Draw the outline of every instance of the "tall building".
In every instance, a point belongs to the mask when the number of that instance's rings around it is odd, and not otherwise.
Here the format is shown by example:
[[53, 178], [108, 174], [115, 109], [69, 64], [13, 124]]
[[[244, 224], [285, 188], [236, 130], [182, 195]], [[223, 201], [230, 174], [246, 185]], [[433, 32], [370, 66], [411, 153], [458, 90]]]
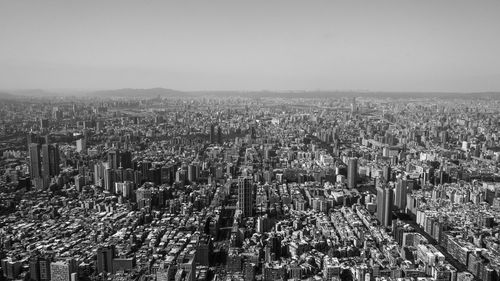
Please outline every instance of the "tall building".
[[38, 261], [38, 257], [32, 257], [29, 262], [29, 268], [30, 280], [35, 281], [40, 281], [40, 266]]
[[387, 165], [383, 167], [383, 177], [384, 183], [389, 183], [387, 182], [391, 181], [392, 175], [392, 173], [390, 165]]
[[410, 194], [413, 189], [413, 181], [411, 180], [401, 178], [397, 180], [395, 191], [395, 206], [400, 210], [405, 213], [407, 202], [407, 195], [409, 192]]
[[114, 272], [113, 269], [113, 259], [115, 256], [115, 247], [113, 246], [108, 246], [106, 247], [99, 247], [97, 251], [97, 263], [96, 267], [98, 273], [104, 273], [102, 272], [110, 273]]
[[3, 277], [7, 278], [8, 279], [16, 279], [20, 273], [21, 271], [21, 262], [16, 260], [12, 260], [11, 258], [6, 258], [8, 259], [2, 259], [0, 263], [1, 266], [3, 270]]
[[50, 260], [44, 257], [37, 256], [33, 256], [35, 257], [30, 258], [30, 280], [37, 281], [48, 281], [51, 279], [50, 276]]
[[40, 162], [41, 158], [40, 151], [40, 145], [37, 143], [31, 143], [30, 145], [29, 143], [30, 164], [29, 166], [30, 170], [30, 175], [31, 179], [37, 179], [41, 177], [42, 176], [42, 172]]
[[115, 175], [114, 170], [113, 170], [110, 168], [106, 168], [104, 171], [104, 189], [111, 192], [113, 188], [115, 180]]
[[242, 216], [245, 217], [249, 217], [253, 216], [253, 187], [252, 178], [250, 177], [239, 177], [238, 182], [238, 199], [239, 207], [242, 212]]
[[352, 189], [357, 187], [357, 173], [358, 167], [357, 162], [357, 158], [349, 158], [348, 162], [347, 185], [349, 189]]
[[119, 166], [124, 168], [125, 169], [132, 168], [132, 153], [129, 151], [122, 151], [124, 152], [120, 153]]
[[111, 150], [109, 151], [108, 152], [108, 159], [109, 167], [113, 170], [117, 169], [119, 165], [119, 152], [115, 150]]
[[357, 113], [357, 110], [356, 97], [352, 97], [351, 102], [351, 114], [353, 114], [353, 115]]
[[101, 187], [105, 184], [103, 182], [106, 166], [101, 162], [94, 164], [94, 184], [100, 187]]
[[199, 176], [199, 172], [200, 168], [199, 167], [199, 163], [197, 163], [196, 162], [188, 165], [188, 174], [187, 174], [189, 183], [192, 183], [197, 181]]
[[86, 140], [83, 138], [76, 140], [76, 151], [80, 153], [86, 153], [87, 149], [86, 144]]
[[73, 259], [69, 259], [65, 261], [59, 261], [51, 263], [50, 267], [51, 275], [51, 281], [73, 281], [72, 278], [73, 273], [76, 273], [78, 268], [77, 265], [76, 261]]
[[50, 281], [51, 279], [51, 272], [50, 268], [51, 260], [48, 258], [39, 258], [38, 261], [39, 261], [40, 275], [40, 281]]
[[214, 143], [215, 141], [215, 128], [214, 124], [211, 124], [210, 127], [210, 143]]
[[218, 144], [222, 144], [222, 130], [220, 126], [219, 126], [217, 130], [217, 142]]
[[47, 129], [49, 126], [49, 120], [47, 119], [40, 119], [40, 128], [43, 129]]
[[390, 226], [392, 222], [392, 211], [393, 207], [394, 195], [393, 190], [386, 185], [382, 184], [377, 187], [377, 219], [379, 220], [380, 224], [386, 227]]
[[42, 174], [44, 179], [48, 179], [59, 174], [59, 163], [60, 165], [59, 149], [57, 145], [47, 144], [43, 144], [42, 147], [42, 161], [43, 165]]

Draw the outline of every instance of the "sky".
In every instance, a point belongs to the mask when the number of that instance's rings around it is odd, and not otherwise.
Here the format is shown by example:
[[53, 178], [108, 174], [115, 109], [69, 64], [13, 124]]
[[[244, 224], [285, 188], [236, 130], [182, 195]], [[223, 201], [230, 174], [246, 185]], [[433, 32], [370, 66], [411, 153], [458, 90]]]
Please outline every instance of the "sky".
[[472, 92], [500, 90], [500, 1], [426, 0], [309, 1], [237, 0], [169, 1], [87, 0], [81, 1], [63, 0], [33, 1], [0, 0], [0, 89], [100, 89], [165, 87], [180, 90], [324, 90]]

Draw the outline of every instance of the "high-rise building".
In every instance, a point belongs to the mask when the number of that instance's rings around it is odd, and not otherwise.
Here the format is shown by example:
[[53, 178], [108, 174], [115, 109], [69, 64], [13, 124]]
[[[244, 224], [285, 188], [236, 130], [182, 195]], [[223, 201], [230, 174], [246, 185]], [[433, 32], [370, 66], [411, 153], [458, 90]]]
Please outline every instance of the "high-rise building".
[[40, 145], [37, 143], [31, 143], [30, 145], [29, 143], [30, 164], [29, 169], [30, 167], [30, 175], [31, 179], [37, 179], [41, 177], [42, 175], [42, 171], [40, 163], [41, 158], [40, 151]]
[[124, 168], [125, 169], [132, 168], [132, 153], [129, 151], [122, 151], [124, 152], [120, 153], [119, 166]]
[[103, 247], [99, 247], [97, 250], [97, 263], [96, 267], [98, 273], [104, 273], [102, 272], [110, 273], [114, 272], [113, 269], [113, 259], [115, 256], [115, 248], [112, 244], [111, 246]]
[[69, 259], [65, 261], [59, 261], [51, 263], [50, 267], [51, 277], [51, 281], [73, 281], [72, 278], [72, 274], [77, 272], [78, 267], [76, 261], [73, 259]]
[[35, 281], [40, 281], [40, 265], [38, 261], [38, 257], [34, 257], [30, 259], [29, 264], [29, 268], [30, 280]]
[[358, 167], [357, 162], [357, 158], [349, 158], [348, 162], [347, 185], [349, 189], [352, 189], [357, 187], [357, 173]]
[[31, 260], [29, 261], [30, 265], [30, 280], [37, 281], [49, 281], [50, 279], [50, 260], [46, 258], [38, 256], [35, 256], [29, 259]]
[[392, 222], [392, 211], [393, 207], [394, 195], [393, 190], [386, 185], [382, 184], [377, 187], [377, 219], [379, 220], [380, 224], [386, 227], [390, 226]]
[[383, 167], [383, 179], [384, 183], [389, 183], [387, 182], [391, 181], [392, 176], [391, 167], [388, 165], [387, 165]]
[[242, 212], [242, 216], [245, 217], [249, 217], [253, 216], [253, 187], [252, 178], [250, 177], [239, 177], [238, 182], [238, 199], [239, 207]]
[[113, 170], [117, 169], [119, 165], [119, 152], [115, 150], [111, 150], [109, 151], [108, 152], [108, 159], [109, 167]]
[[222, 144], [222, 130], [220, 126], [217, 129], [217, 142], [218, 144]]
[[6, 259], [1, 260], [0, 264], [3, 270], [3, 276], [7, 278], [8, 279], [16, 279], [20, 273], [21, 271], [21, 262], [17, 260], [14, 260], [10, 258], [6, 258]]
[[102, 162], [101, 162], [94, 164], [94, 184], [101, 187], [104, 185], [103, 180], [106, 167], [104, 166]]
[[40, 275], [40, 281], [50, 281], [51, 279], [51, 272], [50, 268], [51, 260], [48, 258], [39, 258], [38, 261], [39, 261]]
[[86, 144], [86, 140], [83, 138], [76, 140], [76, 151], [80, 153], [86, 153], [87, 149]]
[[353, 115], [357, 113], [357, 110], [356, 97], [352, 97], [351, 102], [351, 114], [353, 114]]
[[114, 185], [115, 179], [115, 175], [114, 171], [110, 168], [106, 168], [104, 171], [104, 189], [108, 191], [112, 191]]
[[199, 163], [190, 163], [192, 164], [188, 165], [188, 172], [187, 177], [188, 175], [188, 180], [190, 183], [195, 182], [198, 180], [199, 174]]
[[413, 189], [413, 181], [407, 179], [399, 178], [397, 181], [395, 189], [395, 206], [404, 213], [406, 211], [407, 199], [407, 194], [411, 193]]
[[47, 129], [49, 126], [49, 120], [47, 119], [40, 119], [40, 128], [43, 129]]
[[210, 143], [214, 143], [215, 141], [215, 128], [214, 124], [211, 124], [210, 127]]
[[43, 165], [42, 174], [44, 179], [48, 179], [51, 177], [58, 175], [60, 171], [59, 168], [60, 160], [59, 153], [59, 149], [57, 145], [47, 144], [43, 144], [42, 147], [42, 161]]

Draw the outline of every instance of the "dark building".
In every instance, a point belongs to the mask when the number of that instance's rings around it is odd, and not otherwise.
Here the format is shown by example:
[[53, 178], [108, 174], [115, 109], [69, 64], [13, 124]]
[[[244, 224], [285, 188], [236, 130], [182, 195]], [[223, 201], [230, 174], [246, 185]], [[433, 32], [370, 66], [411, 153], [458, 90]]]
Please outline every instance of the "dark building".
[[117, 169], [119, 164], [119, 152], [115, 150], [111, 150], [109, 151], [108, 152], [108, 159], [109, 167], [113, 170]]
[[40, 122], [40, 128], [43, 129], [47, 129], [49, 126], [49, 120], [47, 119], [41, 119]]
[[394, 194], [392, 189], [385, 185], [377, 186], [377, 219], [379, 220], [380, 224], [386, 227], [390, 226], [392, 222], [392, 214]]
[[105, 247], [102, 247], [98, 248], [97, 253], [97, 263], [96, 267], [98, 273], [104, 273], [102, 272], [110, 273], [114, 272], [113, 269], [113, 259], [115, 255], [115, 247], [113, 246], [109, 246]]
[[388, 165], [387, 165], [383, 167], [383, 177], [384, 183], [387, 183], [392, 180], [392, 174], [391, 167]]
[[59, 162], [60, 164], [59, 150], [57, 145], [46, 144], [42, 144], [42, 175], [44, 179], [48, 179], [59, 174]]
[[252, 178], [250, 177], [239, 177], [238, 182], [238, 201], [239, 207], [242, 212], [242, 216], [245, 217], [251, 217], [253, 214], [253, 193]]
[[30, 175], [31, 179], [37, 179], [41, 177], [42, 176], [42, 172], [40, 162], [41, 158], [40, 151], [40, 145], [37, 143], [31, 143], [29, 146], [30, 163], [29, 168], [30, 166]]
[[132, 153], [129, 151], [125, 151], [121, 153], [120, 154], [120, 166], [124, 168], [125, 169], [132, 168]]
[[217, 130], [217, 142], [218, 144], [222, 144], [222, 130], [220, 126], [219, 126]]
[[215, 127], [212, 123], [210, 126], [210, 143], [214, 143], [215, 141]]
[[36, 256], [31, 258], [29, 263], [30, 269], [30, 280], [37, 281], [48, 281], [51, 279], [50, 276], [50, 260], [46, 258], [38, 256]]
[[349, 189], [353, 189], [357, 187], [357, 173], [358, 167], [357, 162], [357, 158], [350, 158], [348, 161], [347, 185]]

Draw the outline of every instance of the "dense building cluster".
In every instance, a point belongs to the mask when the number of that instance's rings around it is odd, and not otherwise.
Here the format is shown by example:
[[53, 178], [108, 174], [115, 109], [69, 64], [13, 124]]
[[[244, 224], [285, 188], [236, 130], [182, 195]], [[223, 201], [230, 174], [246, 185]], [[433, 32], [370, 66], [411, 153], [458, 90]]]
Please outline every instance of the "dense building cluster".
[[197, 280], [427, 280], [437, 281], [500, 280], [500, 142], [498, 101], [463, 98], [456, 100], [435, 98], [399, 99], [363, 95], [359, 97], [315, 97], [303, 98], [206, 96], [183, 98], [75, 98], [10, 100], [0, 104], [0, 242], [1, 276], [8, 280], [142, 280], [166, 281]]

